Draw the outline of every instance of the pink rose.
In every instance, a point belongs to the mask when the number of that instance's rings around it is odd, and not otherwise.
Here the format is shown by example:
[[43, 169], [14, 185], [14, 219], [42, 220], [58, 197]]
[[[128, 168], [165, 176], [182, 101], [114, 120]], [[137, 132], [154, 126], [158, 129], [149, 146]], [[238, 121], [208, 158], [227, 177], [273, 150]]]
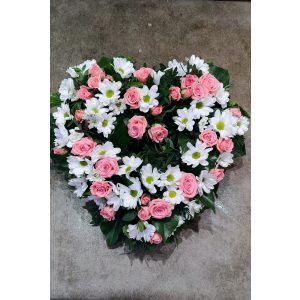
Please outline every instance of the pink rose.
[[163, 112], [163, 107], [161, 106], [155, 106], [151, 108], [150, 109], [151, 113], [153, 116], [157, 116], [157, 115], [161, 114], [162, 110]]
[[101, 209], [100, 214], [101, 216], [109, 221], [111, 221], [115, 219], [115, 212], [111, 206], [105, 206]]
[[202, 98], [207, 97], [209, 94], [209, 90], [204, 86], [198, 82], [194, 82], [192, 86], [192, 99], [197, 100], [201, 99]]
[[211, 169], [210, 172], [213, 176], [214, 174], [215, 179], [216, 177], [217, 182], [219, 182], [224, 179], [224, 170], [222, 169]]
[[65, 155], [68, 151], [66, 149], [57, 147], [54, 147], [53, 149], [53, 153], [57, 155]]
[[170, 217], [174, 208], [174, 205], [162, 199], [153, 199], [149, 204], [149, 209], [152, 217], [156, 218], [157, 219], [162, 219], [168, 217]]
[[75, 120], [78, 122], [82, 122], [84, 114], [84, 110], [78, 109], [80, 110], [76, 110], [74, 116], [75, 116]]
[[203, 142], [209, 147], [210, 147], [217, 144], [218, 139], [216, 133], [214, 131], [207, 129], [203, 131], [202, 131], [200, 135], [199, 134], [199, 139]]
[[219, 151], [219, 152], [223, 153], [221, 152], [231, 152], [233, 150], [234, 144], [232, 140], [233, 139], [227, 138], [229, 139], [220, 138], [218, 141], [216, 146]]
[[183, 89], [190, 88], [193, 84], [193, 83], [198, 81], [198, 77], [195, 75], [189, 74], [185, 76], [186, 77], [181, 78], [181, 88]]
[[105, 77], [105, 73], [102, 69], [101, 67], [100, 67], [96, 64], [95, 64], [91, 66], [89, 70], [89, 74], [93, 77], [97, 77], [99, 79], [104, 79]]
[[241, 113], [240, 108], [236, 107], [238, 108], [231, 108], [230, 111], [231, 112], [233, 116], [235, 116], [239, 118], [241, 117]]
[[145, 221], [151, 218], [151, 216], [149, 208], [145, 206], [143, 206], [138, 212], [138, 216], [140, 220]]
[[180, 88], [175, 86], [171, 86], [169, 90], [171, 99], [176, 100], [174, 101], [179, 101], [181, 99], [181, 95]]
[[141, 204], [143, 205], [147, 205], [151, 200], [151, 199], [150, 195], [146, 194], [143, 194], [141, 198]]
[[93, 95], [89, 92], [88, 87], [87, 87], [83, 85], [81, 85], [79, 91], [78, 89], [77, 94], [80, 99], [87, 100], [91, 98], [92, 98]]
[[83, 158], [91, 154], [96, 146], [97, 144], [90, 138], [86, 138], [83, 138], [75, 142], [72, 147], [71, 153], [77, 155], [78, 155], [82, 158]]
[[106, 74], [105, 79], [107, 79], [111, 81], [113, 81], [114, 80], [112, 76], [111, 75], [107, 75]]
[[125, 93], [124, 96], [124, 100], [126, 104], [130, 106], [130, 108], [135, 109], [139, 108], [140, 104], [140, 95], [138, 89], [134, 87], [130, 87]]
[[87, 83], [90, 88], [94, 88], [94, 89], [98, 88], [100, 81], [101, 80], [97, 77], [90, 77], [87, 82]]
[[159, 124], [156, 124], [152, 126], [148, 131], [149, 136], [154, 142], [159, 143], [163, 141], [168, 135], [168, 130], [163, 126]]
[[135, 77], [136, 77], [138, 81], [145, 84], [147, 81], [148, 77], [152, 74], [153, 74], [153, 69], [144, 67], [140, 68], [139, 70], [135, 71], [134, 76]]
[[193, 94], [192, 88], [185, 88], [187, 89], [183, 89], [181, 92], [181, 94], [184, 99], [186, 99], [192, 96]]
[[157, 232], [153, 233], [155, 234], [150, 238], [150, 243], [153, 244], [158, 244], [162, 242], [162, 236]]
[[118, 172], [119, 168], [117, 160], [113, 158], [109, 157], [103, 157], [103, 158], [99, 160], [96, 164], [96, 170], [99, 175], [104, 178], [109, 178], [116, 174]]
[[112, 187], [110, 183], [106, 181], [94, 181], [90, 187], [90, 191], [92, 195], [102, 198], [103, 197], [107, 197], [112, 191]]
[[209, 74], [204, 74], [206, 75], [202, 75], [199, 79], [199, 83], [205, 87], [206, 87], [210, 95], [215, 95], [218, 89], [219, 89], [220, 83], [213, 75]]
[[128, 134], [133, 138], [137, 139], [141, 139], [143, 136], [148, 125], [146, 118], [143, 116], [133, 116], [128, 122], [127, 126], [128, 128]]
[[198, 186], [196, 178], [194, 174], [190, 173], [184, 173], [181, 178], [179, 182], [179, 188], [183, 191], [183, 195], [187, 198], [194, 198], [196, 195], [198, 191]]

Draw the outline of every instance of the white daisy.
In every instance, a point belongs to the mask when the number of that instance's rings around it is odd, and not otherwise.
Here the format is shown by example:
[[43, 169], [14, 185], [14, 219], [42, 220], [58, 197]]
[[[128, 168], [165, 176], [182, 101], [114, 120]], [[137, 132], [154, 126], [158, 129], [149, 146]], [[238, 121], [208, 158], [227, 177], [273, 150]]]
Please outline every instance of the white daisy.
[[198, 70], [202, 71], [203, 74], [207, 74], [209, 69], [209, 65], [208, 64], [204, 62], [204, 60], [199, 58], [194, 55], [193, 54], [190, 58], [186, 58], [186, 59], [189, 63], [191, 66], [195, 66], [197, 69]]
[[199, 130], [199, 132], [201, 132], [207, 128], [208, 124], [208, 117], [203, 117], [199, 120], [198, 124]]
[[199, 195], [202, 196], [204, 191], [207, 195], [210, 191], [214, 189], [214, 186], [217, 182], [214, 175], [213, 175], [206, 170], [202, 170], [199, 177], [197, 177], [198, 183], [198, 187]]
[[166, 69], [173, 69], [173, 71], [176, 67], [177, 69], [177, 74], [182, 77], [186, 75], [187, 71], [187, 65], [183, 65], [185, 64], [178, 62], [175, 58], [173, 61], [169, 61], [168, 64], [168, 68]]
[[226, 110], [221, 113], [220, 110], [216, 110], [214, 115], [215, 116], [210, 119], [210, 127], [215, 131], [219, 133], [221, 138], [232, 137], [234, 133], [234, 118], [229, 110]]
[[218, 160], [217, 159], [217, 164], [225, 168], [229, 166], [229, 165], [233, 163], [233, 154], [228, 152], [224, 152], [220, 154]]
[[190, 149], [182, 155], [182, 161], [188, 165], [192, 165], [193, 168], [197, 167], [199, 164], [203, 166], [207, 166], [209, 164], [208, 163], [207, 159], [209, 155], [208, 153], [214, 149], [212, 148], [207, 148], [207, 145], [199, 140], [197, 140], [195, 146], [193, 146], [189, 141], [186, 146]]
[[59, 88], [60, 99], [64, 101], [68, 100], [75, 101], [79, 99], [76, 93], [75, 87], [74, 84], [73, 79], [69, 78], [62, 80], [62, 81]]
[[53, 117], [54, 117], [56, 121], [56, 125], [61, 124], [63, 124], [64, 125], [67, 120], [69, 120], [73, 119], [73, 116], [71, 115], [70, 108], [68, 104], [62, 104], [60, 108], [59, 106], [57, 109], [57, 112], [53, 113]]
[[239, 117], [241, 118], [235, 118], [237, 119], [234, 125], [235, 133], [239, 135], [243, 135], [248, 131], [249, 121], [247, 117], [243, 116]]
[[151, 238], [154, 234], [156, 230], [155, 226], [152, 225], [145, 221], [144, 222], [140, 221], [140, 222], [134, 225], [128, 225], [128, 227], [127, 231], [131, 239], [141, 240], [144, 239], [144, 241], [149, 242]]
[[173, 185], [180, 179], [182, 174], [181, 173], [179, 166], [172, 167], [171, 165], [168, 165], [166, 171], [160, 175], [160, 186], [166, 186]]
[[105, 206], [106, 204], [106, 199], [104, 198], [100, 198], [96, 196], [92, 195], [91, 195], [87, 197], [86, 200], [87, 201], [93, 201], [99, 206], [99, 210]]
[[84, 174], [89, 174], [92, 170], [93, 169], [91, 161], [85, 158], [81, 158], [77, 156], [72, 156], [72, 155], [67, 158], [68, 166], [70, 170], [69, 172], [70, 174], [74, 174], [77, 178], [78, 177]]
[[197, 100], [193, 100], [191, 103], [190, 109], [191, 109], [193, 113], [194, 119], [199, 119], [202, 117], [208, 116], [214, 110], [210, 107], [214, 106], [214, 104], [216, 100], [214, 97], [208, 96], [209, 97], [202, 98], [201, 101]]
[[85, 113], [84, 118], [87, 122], [88, 123], [88, 127], [89, 129], [96, 128], [97, 128], [98, 125], [100, 121], [100, 115], [96, 114], [98, 115], [90, 115], [86, 114]]
[[77, 197], [82, 197], [83, 194], [88, 187], [87, 182], [86, 184], [86, 179], [82, 177], [83, 178], [74, 178], [69, 180], [68, 184], [71, 186], [75, 187], [74, 195], [75, 193]]
[[79, 131], [81, 130], [77, 127], [74, 127], [76, 128], [69, 130], [70, 134], [68, 138], [68, 140], [67, 147], [71, 148], [75, 142], [81, 139], [84, 135], [84, 133]]
[[99, 83], [99, 88], [98, 88], [101, 93], [102, 94], [96, 94], [95, 97], [99, 98], [100, 101], [103, 107], [109, 105], [118, 99], [119, 99], [120, 95], [120, 89], [122, 85], [122, 83], [121, 82], [117, 82], [111, 81], [107, 79], [105, 79]]
[[139, 198], [142, 196], [143, 192], [140, 181], [138, 178], [129, 178], [129, 179], [132, 183], [129, 187], [126, 186], [122, 184], [118, 183], [117, 186], [119, 190], [120, 197], [122, 200], [122, 206], [131, 209], [136, 208]]
[[148, 189], [150, 193], [156, 193], [157, 190], [155, 186], [159, 184], [160, 174], [155, 166], [155, 168], [152, 168], [152, 165], [148, 163], [147, 165], [142, 167], [141, 170], [141, 179], [144, 186]]
[[195, 214], [195, 213], [199, 213], [200, 211], [203, 207], [203, 205], [201, 204], [199, 204], [195, 201], [197, 200], [192, 200], [194, 201], [189, 201], [188, 204], [189, 213], [193, 218]]
[[155, 98], [159, 96], [159, 93], [157, 93], [158, 89], [158, 85], [154, 85], [149, 89], [145, 84], [142, 89], [139, 89], [140, 97], [140, 108], [139, 106], [140, 111], [144, 112], [148, 112], [150, 108], [151, 108], [158, 105], [160, 103]]
[[179, 186], [173, 185], [167, 187], [167, 192], [166, 190], [163, 194], [164, 199], [172, 204], [178, 204], [184, 200], [183, 192], [177, 187]]
[[118, 211], [120, 207], [122, 202], [119, 196], [118, 196], [113, 192], [111, 193], [107, 196], [107, 203], [108, 205], [112, 205], [114, 211]]
[[115, 71], [123, 78], [129, 78], [135, 71], [135, 70], [132, 63], [125, 58], [122, 58], [118, 57], [113, 59], [113, 66]]
[[153, 81], [155, 85], [159, 85], [160, 83], [161, 77], [166, 73], [161, 71], [155, 72], [155, 71], [150, 75], [153, 77]]
[[97, 127], [97, 129], [98, 133], [102, 133], [105, 138], [107, 138], [109, 134], [110, 135], [112, 131], [115, 127], [114, 124], [113, 124], [116, 119], [116, 117], [114, 117], [112, 113], [106, 114], [108, 113], [104, 113], [99, 116], [99, 121]]
[[119, 159], [120, 158], [116, 155], [118, 154], [122, 151], [121, 150], [120, 148], [115, 148], [111, 142], [109, 141], [108, 141], [101, 145], [97, 145], [91, 154], [91, 159], [93, 163], [94, 163], [104, 156], [107, 156], [113, 158]]
[[93, 60], [87, 60], [80, 64], [76, 66], [68, 68], [66, 71], [69, 74], [74, 78], [79, 77], [78, 73], [74, 70], [77, 69], [82, 72], [87, 72], [92, 65], [96, 64], [96, 62], [93, 58]]
[[69, 138], [68, 131], [63, 124], [58, 124], [58, 127], [54, 129], [55, 138], [54, 142], [56, 147], [57, 145], [60, 149], [61, 148], [67, 145]]
[[228, 100], [229, 102], [229, 92], [224, 90], [223, 85], [223, 83], [220, 83], [220, 86], [215, 96], [217, 101], [222, 107], [223, 108], [225, 108], [227, 105]]
[[143, 160], [137, 157], [133, 156], [130, 157], [126, 156], [122, 158], [124, 165], [121, 165], [118, 172], [118, 175], [128, 175], [133, 171], [134, 171], [142, 164]]
[[110, 104], [109, 109], [113, 114], [114, 115], [118, 115], [124, 112], [126, 108], [126, 105], [123, 99], [119, 99]]
[[86, 109], [85, 110], [85, 115], [88, 117], [92, 115], [100, 115], [103, 113], [109, 112], [107, 108], [103, 108], [103, 104], [100, 100], [96, 98], [93, 98], [85, 102]]
[[95, 168], [92, 168], [91, 172], [87, 175], [87, 180], [92, 181], [90, 182], [98, 181], [102, 181], [105, 179], [101, 177]]
[[178, 129], [179, 131], [183, 131], [185, 129], [189, 130], [187, 131], [192, 131], [194, 126], [195, 122], [193, 119], [193, 113], [192, 111], [187, 109], [188, 108], [182, 108], [184, 109], [179, 109], [177, 110], [177, 114], [178, 116], [173, 117], [173, 119], [176, 125], [178, 125]]

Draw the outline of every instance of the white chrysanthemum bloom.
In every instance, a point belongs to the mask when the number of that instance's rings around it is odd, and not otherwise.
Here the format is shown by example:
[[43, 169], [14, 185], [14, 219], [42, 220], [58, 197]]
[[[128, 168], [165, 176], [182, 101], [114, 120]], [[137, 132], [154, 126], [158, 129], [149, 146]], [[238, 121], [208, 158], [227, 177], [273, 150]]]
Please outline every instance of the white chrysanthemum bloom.
[[215, 96], [217, 101], [222, 107], [223, 108], [225, 108], [227, 105], [228, 100], [229, 102], [229, 92], [224, 90], [223, 85], [223, 83], [220, 83], [220, 86]]
[[193, 100], [191, 103], [191, 104], [190, 108], [193, 113], [194, 119], [199, 119], [202, 117], [208, 116], [214, 110], [210, 107], [214, 106], [216, 100], [214, 97], [208, 96], [209, 97], [202, 98], [200, 102], [200, 100]]
[[120, 197], [122, 200], [122, 206], [131, 209], [136, 208], [139, 198], [142, 196], [143, 192], [140, 181], [138, 178], [131, 178], [130, 176], [129, 180], [133, 183], [129, 187], [126, 186], [122, 184], [118, 183], [117, 187], [119, 191]]
[[92, 170], [93, 169], [91, 161], [85, 158], [81, 158], [77, 156], [72, 156], [72, 155], [67, 158], [67, 160], [69, 169], [69, 173], [72, 174], [73, 174], [77, 177], [78, 177], [84, 174], [89, 174]]
[[229, 165], [233, 163], [233, 154], [228, 152], [224, 152], [220, 154], [218, 159], [217, 160], [218, 165], [219, 165], [225, 168], [229, 166]]
[[148, 163], [147, 165], [142, 167], [141, 170], [141, 179], [144, 186], [148, 189], [150, 193], [156, 193], [157, 191], [156, 187], [154, 186], [159, 184], [160, 174], [155, 166], [155, 168], [152, 168], [152, 165]]
[[146, 221], [142, 222], [141, 221], [137, 224], [133, 225], [128, 225], [128, 227], [127, 231], [131, 239], [135, 239], [140, 241], [140, 240], [144, 239], [144, 241], [149, 242], [151, 238], [154, 234], [156, 230], [155, 226], [154, 226], [150, 224]]
[[202, 71], [203, 74], [208, 74], [209, 72], [209, 66], [208, 64], [204, 62], [204, 60], [199, 57], [197, 57], [194, 55], [193, 54], [190, 58], [186, 58], [186, 59], [189, 63], [191, 66], [195, 66], [197, 69], [198, 70]]
[[175, 205], [181, 203], [184, 199], [183, 192], [179, 189], [177, 185], [170, 185], [172, 186], [167, 186], [167, 190], [163, 193], [163, 198], [168, 202]]
[[62, 81], [59, 88], [60, 99], [64, 101], [64, 102], [67, 100], [75, 101], [79, 99], [79, 97], [77, 96], [74, 84], [73, 79], [69, 78], [62, 80]]
[[93, 163], [94, 163], [104, 156], [106, 156], [117, 159], [117, 160], [121, 159], [116, 155], [118, 154], [122, 151], [121, 150], [120, 148], [115, 148], [112, 143], [113, 142], [108, 141], [101, 145], [97, 145], [91, 154], [91, 159]]
[[163, 187], [166, 186], [173, 185], [180, 179], [182, 175], [180, 169], [178, 165], [174, 167], [173, 167], [170, 165], [168, 165], [166, 171], [160, 175], [160, 181], [159, 186]]
[[105, 106], [109, 105], [115, 101], [120, 98], [120, 89], [122, 85], [122, 83], [121, 82], [117, 82], [111, 81], [107, 79], [105, 79], [99, 83], [99, 87], [98, 88], [101, 93], [102, 94], [96, 94], [95, 97], [99, 98], [99, 99], [103, 106]]
[[88, 187], [87, 183], [85, 178], [81, 177], [82, 178], [74, 178], [69, 180], [68, 184], [71, 186], [75, 187], [74, 195], [75, 193], [77, 197], [82, 197], [83, 194]]
[[93, 168], [89, 174], [87, 176], [87, 180], [92, 182], [97, 181], [102, 181], [105, 179], [101, 177], [95, 168]]
[[210, 173], [206, 170], [202, 170], [199, 177], [197, 177], [198, 183], [198, 187], [199, 195], [202, 196], [203, 194], [203, 192], [208, 193], [212, 190], [214, 189], [214, 185], [218, 183], [217, 182], [215, 176]]
[[83, 118], [83, 119], [87, 121], [88, 125], [89, 130], [90, 129], [95, 128], [97, 128], [98, 124], [100, 121], [100, 115], [91, 115], [85, 114]]
[[97, 126], [97, 129], [98, 133], [102, 133], [105, 138], [107, 138], [109, 134], [110, 135], [112, 131], [115, 127], [113, 123], [115, 122], [116, 118], [117, 117], [114, 117], [112, 113], [106, 114], [108, 113], [104, 113], [99, 116], [99, 122]]
[[153, 81], [155, 85], [159, 85], [160, 83], [161, 77], [166, 73], [162, 71], [155, 72], [155, 71], [150, 75], [153, 77]]
[[96, 196], [92, 195], [91, 195], [87, 197], [86, 200], [87, 201], [93, 201], [99, 206], [99, 210], [105, 206], [106, 204], [106, 199], [104, 198], [100, 198]]
[[178, 219], [179, 217], [179, 219], [178, 223], [177, 228], [181, 227], [185, 222], [185, 218], [183, 216], [179, 215]]
[[57, 128], [54, 129], [55, 138], [54, 142], [57, 147], [61, 148], [67, 145], [69, 138], [68, 131], [63, 124], [59, 124]]
[[203, 117], [199, 120], [198, 124], [199, 130], [199, 132], [201, 132], [207, 128], [208, 124], [208, 117]]
[[239, 135], [243, 135], [248, 131], [249, 121], [247, 117], [243, 116], [239, 117], [241, 118], [236, 118], [236, 121], [234, 125], [234, 129], [236, 134]]
[[157, 93], [158, 89], [158, 87], [157, 85], [153, 85], [150, 89], [145, 85], [144, 84], [143, 88], [139, 89], [140, 99], [140, 108], [139, 106], [140, 111], [145, 112], [145, 113], [149, 111], [149, 109], [159, 104], [158, 100], [156, 99], [159, 95], [159, 93]]
[[64, 125], [67, 120], [72, 120], [73, 118], [72, 114], [71, 116], [70, 108], [68, 104], [61, 104], [61, 107], [58, 107], [56, 112], [53, 113], [53, 117], [54, 117], [56, 121], [56, 125], [62, 124]]
[[207, 157], [208, 159], [209, 153], [209, 152], [213, 150], [213, 148], [207, 148], [207, 144], [203, 143], [198, 139], [197, 138], [196, 144], [194, 147], [189, 141], [186, 146], [190, 149], [182, 155], [182, 161], [188, 165], [190, 165], [194, 168], [198, 166], [199, 164], [203, 166], [207, 166], [208, 164]]
[[119, 99], [110, 104], [109, 109], [113, 114], [114, 115], [118, 115], [124, 112], [127, 107], [123, 99]]
[[87, 60], [82, 63], [78, 65], [73, 67], [69, 67], [66, 71], [67, 73], [71, 75], [72, 78], [75, 78], [79, 76], [75, 70], [74, 69], [76, 68], [81, 70], [79, 71], [83, 71], [85, 72], [89, 70], [92, 65], [96, 64], [96, 62], [93, 58], [93, 60]]
[[108, 205], [112, 205], [114, 211], [118, 211], [121, 205], [122, 201], [120, 197], [113, 192], [111, 193], [106, 197], [107, 199], [107, 203]]
[[215, 116], [210, 119], [210, 128], [219, 133], [221, 138], [232, 137], [234, 134], [234, 123], [235, 119], [234, 118], [229, 110], [226, 110], [221, 113], [220, 110], [216, 110], [215, 114], [213, 115]]
[[182, 77], [186, 75], [187, 71], [187, 65], [182, 64], [184, 63], [179, 62], [175, 59], [172, 60], [174, 61], [169, 61], [168, 64], [168, 68], [166, 69], [173, 69], [173, 71], [176, 67], [177, 69], [177, 74]]
[[178, 125], [178, 129], [179, 131], [183, 131], [185, 129], [189, 130], [187, 131], [192, 131], [195, 123], [196, 122], [192, 119], [194, 118], [192, 110], [188, 110], [187, 108], [182, 108], [184, 109], [179, 109], [177, 110], [177, 114], [178, 116], [173, 117], [173, 119], [176, 125]]
[[85, 110], [85, 118], [89, 117], [92, 115], [100, 115], [103, 113], [109, 112], [107, 108], [103, 108], [103, 104], [100, 100], [96, 98], [92, 98], [85, 102], [86, 109]]
[[71, 148], [75, 142], [81, 139], [84, 135], [84, 133], [79, 131], [81, 130], [77, 127], [74, 127], [76, 128], [69, 130], [70, 134], [68, 138], [69, 140], [67, 144], [67, 147]]
[[130, 157], [126, 156], [122, 158], [122, 160], [124, 164], [119, 167], [118, 175], [128, 175], [133, 171], [134, 171], [142, 164], [143, 160], [137, 157], [133, 156]]
[[200, 211], [203, 207], [203, 205], [201, 204], [199, 204], [195, 201], [197, 200], [192, 200], [194, 201], [189, 201], [188, 204], [189, 213], [193, 218], [195, 214], [195, 213], [199, 213]]
[[123, 78], [129, 78], [135, 71], [134, 66], [133, 68], [133, 63], [129, 61], [125, 58], [115, 57], [117, 58], [113, 58], [113, 66], [115, 71]]

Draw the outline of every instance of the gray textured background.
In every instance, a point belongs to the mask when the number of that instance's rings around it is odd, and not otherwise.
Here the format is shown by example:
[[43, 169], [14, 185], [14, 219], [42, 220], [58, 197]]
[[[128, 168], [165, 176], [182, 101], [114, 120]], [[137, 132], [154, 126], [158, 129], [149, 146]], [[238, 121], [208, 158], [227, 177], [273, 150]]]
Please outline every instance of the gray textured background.
[[[62, 299], [236, 299], [250, 299], [250, 132], [247, 132], [247, 156], [237, 161], [237, 166], [226, 174], [226, 178], [220, 185], [217, 214], [205, 212], [200, 221], [180, 234], [181, 243], [163, 248], [155, 253], [124, 254], [123, 247], [109, 250], [106, 246], [99, 228], [91, 227], [85, 210], [81, 209], [82, 201], [73, 196], [62, 176], [51, 170], [51, 297]], [[51, 0], [51, 91], [55, 93], [61, 80], [66, 77], [65, 69], [81, 62], [86, 59], [121, 55], [134, 57], [140, 65], [145, 62], [150, 65], [176, 58], [181, 60], [194, 53], [229, 70], [234, 86], [231, 91], [232, 97], [250, 111], [250, 3], [242, 2], [162, 1], [98, 1], [94, 0], [78, 1], [55, 1]]]

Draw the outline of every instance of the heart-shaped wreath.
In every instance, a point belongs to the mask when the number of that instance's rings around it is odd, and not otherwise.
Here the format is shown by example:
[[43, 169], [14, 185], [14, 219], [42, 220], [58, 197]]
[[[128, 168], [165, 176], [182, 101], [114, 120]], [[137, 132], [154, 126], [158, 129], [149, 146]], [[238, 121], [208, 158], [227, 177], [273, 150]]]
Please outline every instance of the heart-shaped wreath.
[[159, 68], [142, 67], [136, 70], [132, 59], [120, 57], [112, 58], [103, 57], [98, 61], [88, 60], [77, 66], [69, 68], [67, 72], [71, 77], [62, 81], [57, 94], [51, 95], [51, 107], [58, 106], [57, 110], [51, 117], [51, 158], [54, 165], [65, 172], [71, 186], [78, 197], [85, 197], [85, 207], [92, 216], [92, 224], [101, 228], [109, 248], [124, 239], [131, 249], [141, 246], [150, 248], [173, 239], [175, 231], [186, 222], [190, 222], [196, 214], [208, 209], [215, 211], [215, 200], [218, 184], [224, 177], [224, 172], [233, 162], [233, 158], [245, 155], [244, 133], [248, 130], [249, 116], [247, 112], [231, 99], [228, 91], [230, 84], [228, 71], [208, 63], [193, 54], [185, 63], [180, 63], [176, 60], [170, 61], [167, 66], [161, 64]]

